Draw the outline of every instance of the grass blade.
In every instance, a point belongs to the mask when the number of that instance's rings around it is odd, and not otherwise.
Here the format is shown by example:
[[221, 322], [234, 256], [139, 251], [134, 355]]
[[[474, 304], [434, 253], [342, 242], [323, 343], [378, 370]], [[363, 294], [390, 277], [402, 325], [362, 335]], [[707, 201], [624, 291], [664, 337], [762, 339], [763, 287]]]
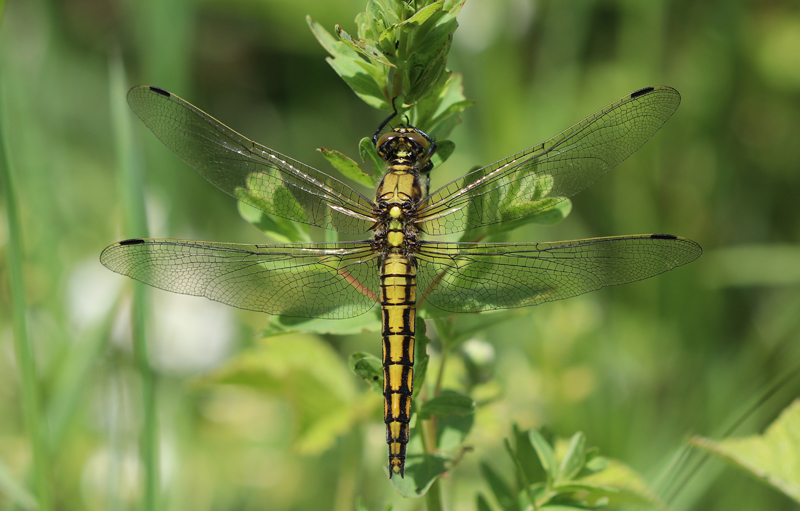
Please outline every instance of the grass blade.
[[32, 453], [33, 473], [39, 510], [48, 511], [52, 509], [52, 502], [50, 492], [50, 462], [48, 454], [46, 426], [41, 407], [40, 390], [33, 350], [27, 332], [25, 290], [22, 266], [22, 241], [16, 191], [7, 150], [8, 119], [4, 92], [0, 80], [0, 186], [5, 204], [9, 239], [7, 251], [10, 294], [12, 307], [12, 321], [15, 352], [20, 375], [23, 411]]
[[[140, 167], [135, 161], [132, 141], [131, 116], [125, 99], [127, 90], [124, 70], [121, 58], [118, 54], [111, 54], [109, 66], [110, 109], [117, 161], [118, 181], [123, 202], [126, 233], [132, 237], [147, 237], [147, 228], [143, 188], [143, 180]], [[140, 454], [144, 472], [144, 497], [143, 510], [152, 511], [158, 509], [159, 479], [158, 428], [155, 377], [149, 362], [145, 335], [147, 302], [145, 294], [145, 286], [138, 282], [133, 282], [132, 333], [134, 357], [141, 381], [143, 419], [140, 437]]]

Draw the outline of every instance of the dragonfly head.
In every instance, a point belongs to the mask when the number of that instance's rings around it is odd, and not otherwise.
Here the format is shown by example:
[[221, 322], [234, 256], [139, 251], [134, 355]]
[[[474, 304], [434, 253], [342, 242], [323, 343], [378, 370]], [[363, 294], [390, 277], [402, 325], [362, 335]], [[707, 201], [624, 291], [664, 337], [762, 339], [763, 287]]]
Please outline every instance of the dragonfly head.
[[435, 142], [425, 133], [411, 126], [398, 126], [391, 131], [383, 135], [377, 140], [376, 145], [379, 156], [385, 161], [389, 161], [395, 158], [407, 158], [419, 163], [421, 172], [425, 172], [429, 170], [430, 163], [430, 159], [436, 147]]

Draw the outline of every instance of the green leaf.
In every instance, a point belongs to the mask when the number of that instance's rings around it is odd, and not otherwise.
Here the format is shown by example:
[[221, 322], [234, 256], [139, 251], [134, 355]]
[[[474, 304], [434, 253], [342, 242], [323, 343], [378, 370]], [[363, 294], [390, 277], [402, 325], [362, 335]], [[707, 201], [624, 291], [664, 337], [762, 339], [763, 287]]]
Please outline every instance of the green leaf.
[[310, 16], [306, 16], [307, 23], [310, 29], [321, 45], [328, 53], [335, 57], [343, 56], [351, 58], [358, 58], [358, 54], [346, 45], [345, 45], [326, 30], [321, 24], [314, 22]]
[[797, 502], [800, 502], [800, 398], [785, 409], [781, 414], [766, 430], [763, 435], [755, 435], [743, 438], [731, 438], [717, 442], [701, 437], [691, 438], [691, 444], [716, 456], [786, 495]]
[[535, 429], [528, 430], [528, 437], [546, 474], [549, 481], [555, 481], [558, 475], [558, 465], [556, 460], [555, 453], [551, 445], [542, 435], [539, 431]]
[[601, 471], [607, 468], [609, 464], [609, 460], [604, 457], [596, 455], [596, 448], [593, 448], [587, 451], [587, 458], [591, 458], [584, 464], [584, 470], [592, 473]]
[[382, 327], [379, 315], [374, 313], [369, 313], [358, 316], [342, 319], [320, 319], [296, 317], [269, 316], [269, 325], [260, 333], [260, 337], [266, 337], [300, 332], [336, 335], [351, 335], [366, 332], [380, 332]]
[[387, 164], [378, 154], [377, 150], [370, 137], [363, 137], [359, 143], [359, 153], [362, 161], [371, 161], [373, 166], [373, 178], [375, 182], [382, 177], [386, 170]]
[[460, 241], [468, 241], [478, 239], [485, 241], [502, 241], [505, 233], [530, 223], [549, 224], [557, 223], [566, 217], [571, 211], [572, 204], [570, 200], [559, 197], [547, 197], [553, 186], [553, 178], [547, 174], [537, 175], [530, 173], [522, 179], [516, 181], [501, 191], [496, 190], [473, 200], [469, 207], [477, 213], [481, 207], [495, 207], [499, 204], [504, 212], [502, 223], [466, 231]]
[[[360, 495], [356, 500], [356, 511], [370, 511], [368, 507], [364, 504], [363, 499]], [[390, 503], [389, 506], [388, 504], [384, 510], [385, 511], [392, 511], [393, 507]]]
[[381, 47], [383, 48], [384, 54], [389, 55], [394, 55], [396, 51], [395, 44], [397, 40], [397, 27], [393, 25], [388, 27], [379, 34], [378, 40]]
[[307, 18], [308, 25], [320, 43], [332, 57], [327, 60], [337, 73], [361, 99], [371, 106], [384, 110], [391, 110], [390, 98], [401, 98], [400, 111], [423, 100], [428, 100], [427, 110], [431, 116], [436, 112], [439, 117], [432, 124], [413, 122], [437, 140], [445, 140], [458, 122], [458, 113], [471, 104], [461, 94], [459, 100], [453, 101], [450, 83], [457, 83], [456, 89], [460, 92], [460, 77], [453, 82], [451, 73], [447, 68], [447, 61], [457, 23], [456, 18], [465, 1], [441, 0], [419, 4], [370, 0], [365, 11], [357, 15], [356, 22], [358, 37], [354, 37], [337, 24], [335, 32], [338, 37], [333, 37], [320, 25]]
[[356, 15], [355, 21], [357, 28], [358, 39], [376, 39], [376, 35], [380, 33], [382, 30], [377, 31], [374, 23], [375, 21], [368, 12], [362, 12]]
[[472, 338], [482, 331], [497, 325], [502, 324], [516, 317], [522, 316], [528, 313], [525, 309], [505, 309], [488, 311], [478, 314], [462, 315], [458, 317], [458, 321], [454, 323], [455, 328], [452, 333], [451, 342], [453, 346]]
[[357, 395], [350, 372], [337, 353], [328, 344], [313, 336], [294, 335], [291, 340], [284, 338], [269, 338], [260, 340], [255, 347], [240, 354], [210, 376], [203, 380], [203, 384], [229, 384], [246, 386], [262, 392], [280, 395], [291, 404], [296, 416], [297, 435], [295, 441], [296, 448], [302, 453], [319, 453], [332, 446], [337, 436], [350, 431], [367, 404], [355, 400]]
[[446, 139], [450, 134], [455, 126], [460, 122], [460, 113], [475, 102], [466, 99], [463, 94], [462, 76], [454, 73], [449, 75], [447, 79], [440, 88], [420, 99], [411, 111], [415, 125], [426, 132], [437, 141]]
[[515, 440], [515, 448], [514, 456], [521, 466], [528, 481], [543, 481], [546, 477], [546, 473], [539, 459], [533, 446], [527, 431], [521, 431], [515, 423], [513, 429], [513, 433]]
[[388, 110], [391, 108], [384, 96], [383, 89], [386, 81], [379, 71], [369, 63], [358, 57], [351, 59], [341, 56], [332, 59], [330, 58], [326, 59], [336, 72], [361, 99], [370, 106], [377, 109]]
[[369, 59], [386, 66], [395, 67], [393, 63], [386, 58], [382, 50], [369, 43], [369, 41], [361, 39], [359, 40], [355, 40], [343, 29], [338, 25], [336, 25], [337, 34], [342, 41], [351, 48]]
[[346, 177], [360, 184], [371, 188], [375, 187], [374, 177], [363, 172], [355, 161], [338, 151], [319, 148], [318, 150], [326, 159], [335, 168]]
[[446, 465], [449, 460], [441, 456], [426, 454], [420, 455], [408, 455], [406, 459], [405, 470], [403, 478], [395, 476], [391, 480], [396, 490], [406, 497], [419, 497], [425, 494], [438, 476], [444, 473], [447, 469]]
[[455, 143], [449, 140], [438, 141], [437, 139], [436, 144], [436, 150], [432, 158], [434, 165], [434, 169], [438, 168], [442, 164], [451, 156], [455, 149]]
[[552, 225], [561, 221], [570, 214], [572, 207], [572, 203], [570, 199], [564, 199], [559, 201], [550, 208], [535, 213], [527, 218], [527, 222], [545, 225]]
[[585, 435], [581, 432], [577, 432], [572, 437], [566, 452], [559, 466], [557, 482], [563, 482], [572, 480], [581, 470], [584, 466], [585, 458], [586, 440]]
[[407, 25], [420, 25], [429, 19], [433, 14], [442, 9], [444, 3], [443, 0], [439, 0], [430, 5], [419, 10], [410, 18], [403, 22], [399, 23], [400, 27]]
[[452, 415], [463, 416], [469, 415], [474, 413], [475, 405], [474, 401], [468, 396], [452, 391], [443, 391], [440, 395], [423, 403], [419, 411], [419, 417], [424, 420], [428, 419], [432, 416], [439, 418], [444, 418]]
[[[581, 478], [573, 483], [581, 485], [581, 490], [589, 492], [588, 499], [594, 499], [598, 500], [608, 498], [610, 503], [615, 506], [624, 505], [645, 505], [659, 509], [667, 509], [667, 505], [652, 490], [641, 475], [623, 463], [612, 459], [607, 459], [608, 465], [603, 471]], [[565, 486], [567, 490], [571, 486]]]
[[424, 320], [421, 317], [417, 316], [415, 324], [415, 348], [414, 357], [415, 365], [413, 379], [413, 389], [414, 387], [413, 397], [416, 397], [422, 389], [425, 380], [430, 356], [427, 353], [427, 347], [431, 342], [427, 335], [427, 327]]
[[481, 471], [483, 476], [490, 488], [496, 500], [504, 511], [516, 511], [520, 508], [518, 507], [516, 497], [506, 482], [486, 463], [481, 463]]
[[271, 215], [255, 208], [243, 202], [239, 201], [237, 206], [240, 216], [263, 232], [266, 235], [270, 237], [279, 243], [297, 243], [310, 242], [311, 240], [308, 227], [304, 224], [295, 222]]
[[383, 109], [390, 109], [382, 91], [387, 79], [388, 68], [382, 64], [365, 61], [356, 50], [334, 37], [318, 23], [307, 17], [307, 22], [312, 32], [323, 47], [333, 58], [327, 58], [328, 62], [339, 75], [361, 99], [374, 108]]
[[437, 421], [437, 447], [440, 452], [452, 455], [456, 455], [463, 447], [464, 442], [471, 431], [475, 420], [475, 414], [471, 413], [463, 416], [453, 414], [448, 417], [442, 418]]
[[446, 62], [452, 42], [452, 36], [458, 25], [452, 10], [448, 11], [435, 11], [423, 22], [410, 30], [410, 35], [408, 39], [411, 43], [402, 54], [406, 56], [403, 77], [403, 86], [410, 104], [415, 102], [439, 89], [447, 80], [450, 74], [446, 67]]
[[357, 352], [350, 355], [349, 364], [352, 371], [370, 385], [371, 389], [380, 395], [383, 395], [383, 369], [381, 360], [373, 355], [365, 352]]
[[363, 500], [361, 496], [359, 496], [356, 500], [356, 511], [370, 511], [363, 502]]
[[493, 511], [484, 495], [482, 493], [478, 493], [476, 500], [476, 507], [477, 511]]
[[[270, 179], [280, 179], [275, 169], [267, 169], [263, 172], [253, 172], [246, 177], [246, 187], [237, 187], [234, 191], [234, 195], [240, 202], [244, 202], [261, 211], [268, 213], [278, 211], [285, 207], [290, 207], [295, 211], [299, 212], [301, 211], [305, 212], [305, 208], [297, 201], [297, 199], [288, 188], [284, 187], [276, 188], [272, 197], [266, 197], [257, 190], [271, 189], [273, 185], [267, 181]], [[296, 218], [299, 223], [308, 223], [305, 216]], [[279, 203], [280, 207], [274, 205]]]

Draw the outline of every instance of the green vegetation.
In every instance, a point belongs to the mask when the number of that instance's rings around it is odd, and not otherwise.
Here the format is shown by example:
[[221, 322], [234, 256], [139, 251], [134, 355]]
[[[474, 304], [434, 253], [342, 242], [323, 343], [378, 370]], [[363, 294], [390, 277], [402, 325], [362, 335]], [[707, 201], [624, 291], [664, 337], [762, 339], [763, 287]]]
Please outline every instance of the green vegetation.
[[[0, 226], [0, 509], [46, 509], [266, 509], [530, 509], [529, 503], [554, 511], [599, 505], [708, 510], [795, 509], [797, 496], [797, 407], [787, 408], [800, 389], [800, 315], [800, 201], [800, 61], [800, 11], [788, 5], [678, 2], [465, 2], [452, 40], [438, 37], [438, 48], [398, 62], [357, 56], [381, 47], [363, 43], [402, 18], [379, 24], [363, 13], [363, 2], [284, 2], [276, 0], [130, 2], [125, 5], [8, 1], [0, 29], [0, 137], [3, 141]], [[256, 141], [326, 171], [331, 163], [367, 192], [375, 174], [370, 138], [401, 89], [409, 118], [442, 142], [431, 185], [442, 185], [472, 169], [544, 140], [622, 95], [647, 85], [671, 85], [683, 94], [683, 104], [658, 135], [633, 157], [588, 190], [555, 217], [490, 233], [511, 241], [550, 240], [644, 232], [668, 232], [697, 240], [707, 251], [699, 261], [654, 279], [529, 309], [429, 319], [418, 324], [419, 430], [409, 447], [424, 455], [414, 478], [386, 480], [381, 399], [373, 384], [380, 326], [375, 314], [343, 321], [299, 321], [234, 310], [205, 300], [139, 290], [98, 263], [101, 248], [120, 239], [147, 235], [259, 243], [266, 238], [241, 218], [277, 240], [331, 240], [330, 233], [273, 220], [222, 195], [161, 146], [124, 105], [125, 90], [143, 82], [173, 91]], [[456, 24], [444, 13], [458, 2], [419, 2], [407, 23], [420, 31], [427, 21], [450, 35]], [[367, 70], [374, 83], [354, 82], [353, 66]], [[385, 91], [380, 87], [388, 63], [398, 67]], [[715, 460], [717, 455], [754, 478]]]

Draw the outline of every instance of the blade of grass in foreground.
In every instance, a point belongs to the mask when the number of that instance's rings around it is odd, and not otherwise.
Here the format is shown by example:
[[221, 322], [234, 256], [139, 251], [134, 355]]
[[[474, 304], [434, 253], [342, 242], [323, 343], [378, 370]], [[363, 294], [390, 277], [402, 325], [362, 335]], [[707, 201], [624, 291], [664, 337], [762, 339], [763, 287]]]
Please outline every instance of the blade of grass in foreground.
[[[120, 187], [119, 194], [122, 199], [126, 234], [131, 237], [147, 237], [147, 230], [142, 178], [139, 166], [134, 159], [132, 139], [130, 113], [125, 99], [127, 90], [123, 64], [118, 53], [110, 55], [109, 68], [109, 86], [111, 118], [117, 158], [117, 181]], [[158, 449], [158, 429], [155, 378], [149, 362], [145, 335], [147, 302], [144, 285], [133, 281], [132, 326], [133, 347], [135, 362], [141, 379], [143, 407], [143, 419], [140, 437], [140, 453], [144, 474], [144, 499], [143, 508], [147, 511], [155, 511], [158, 507], [159, 454]]]
[[21, 483], [15, 479], [10, 468], [0, 458], [0, 494], [4, 495], [8, 501], [18, 506], [27, 511], [32, 511], [37, 510], [38, 506], [36, 497]]
[[7, 149], [8, 120], [4, 92], [0, 79], [0, 186], [5, 204], [9, 238], [7, 247], [9, 280], [15, 352], [20, 375], [23, 412], [32, 454], [33, 474], [38, 508], [42, 511], [49, 511], [53, 508], [50, 492], [50, 461], [48, 456], [46, 427], [41, 408], [40, 391], [33, 351], [27, 334], [25, 289], [22, 266], [22, 242], [16, 192]]

